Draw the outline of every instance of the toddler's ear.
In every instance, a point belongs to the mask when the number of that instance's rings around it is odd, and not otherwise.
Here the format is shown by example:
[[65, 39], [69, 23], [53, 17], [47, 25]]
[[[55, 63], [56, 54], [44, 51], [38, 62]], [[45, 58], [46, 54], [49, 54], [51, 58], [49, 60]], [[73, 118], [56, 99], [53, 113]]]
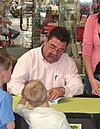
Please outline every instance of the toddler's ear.
[[0, 70], [0, 82], [1, 84], [4, 83], [6, 71], [4, 70]]
[[2, 78], [3, 79], [6, 73], [6, 71], [5, 70], [1, 70], [0, 73], [0, 78]]

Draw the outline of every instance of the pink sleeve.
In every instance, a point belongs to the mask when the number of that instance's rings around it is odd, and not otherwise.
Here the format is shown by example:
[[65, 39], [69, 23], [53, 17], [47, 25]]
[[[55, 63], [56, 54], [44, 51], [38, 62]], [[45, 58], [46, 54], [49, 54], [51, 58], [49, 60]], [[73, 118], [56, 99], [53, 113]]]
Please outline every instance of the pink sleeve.
[[94, 27], [95, 23], [94, 14], [93, 14], [89, 16], [86, 23], [84, 32], [83, 43], [82, 45], [83, 49], [83, 56], [86, 55], [90, 55], [91, 56], [92, 55], [93, 41], [93, 35]]

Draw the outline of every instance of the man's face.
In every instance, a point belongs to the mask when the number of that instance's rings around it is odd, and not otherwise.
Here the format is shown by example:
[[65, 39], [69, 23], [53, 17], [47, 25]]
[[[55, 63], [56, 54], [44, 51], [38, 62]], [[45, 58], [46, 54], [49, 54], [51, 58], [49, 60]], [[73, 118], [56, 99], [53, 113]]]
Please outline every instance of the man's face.
[[45, 40], [42, 53], [46, 61], [50, 62], [48, 63], [53, 63], [59, 60], [63, 53], [64, 53], [67, 46], [67, 43], [65, 42], [62, 43], [61, 41], [54, 37], [52, 39], [48, 41], [47, 39]]

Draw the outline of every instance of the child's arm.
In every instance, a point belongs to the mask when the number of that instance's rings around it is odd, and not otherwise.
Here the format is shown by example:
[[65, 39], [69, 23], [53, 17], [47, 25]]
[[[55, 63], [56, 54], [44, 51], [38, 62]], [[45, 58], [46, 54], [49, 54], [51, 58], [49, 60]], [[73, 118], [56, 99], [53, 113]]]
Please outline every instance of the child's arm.
[[12, 122], [7, 123], [6, 126], [7, 129], [14, 129], [15, 128], [15, 124], [13, 120]]
[[27, 100], [23, 98], [18, 102], [18, 104], [22, 104], [25, 105], [27, 101]]
[[23, 98], [18, 102], [17, 106], [16, 104], [15, 113], [17, 113], [19, 115], [23, 117], [25, 117], [27, 111], [30, 110], [25, 104], [26, 104], [27, 100]]

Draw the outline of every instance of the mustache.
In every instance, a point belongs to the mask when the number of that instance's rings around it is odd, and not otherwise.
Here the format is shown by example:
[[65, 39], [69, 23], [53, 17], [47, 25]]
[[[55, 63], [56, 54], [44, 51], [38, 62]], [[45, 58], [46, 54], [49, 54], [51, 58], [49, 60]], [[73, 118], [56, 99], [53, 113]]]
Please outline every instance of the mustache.
[[49, 57], [58, 58], [58, 56], [52, 53], [49, 53], [48, 55]]

